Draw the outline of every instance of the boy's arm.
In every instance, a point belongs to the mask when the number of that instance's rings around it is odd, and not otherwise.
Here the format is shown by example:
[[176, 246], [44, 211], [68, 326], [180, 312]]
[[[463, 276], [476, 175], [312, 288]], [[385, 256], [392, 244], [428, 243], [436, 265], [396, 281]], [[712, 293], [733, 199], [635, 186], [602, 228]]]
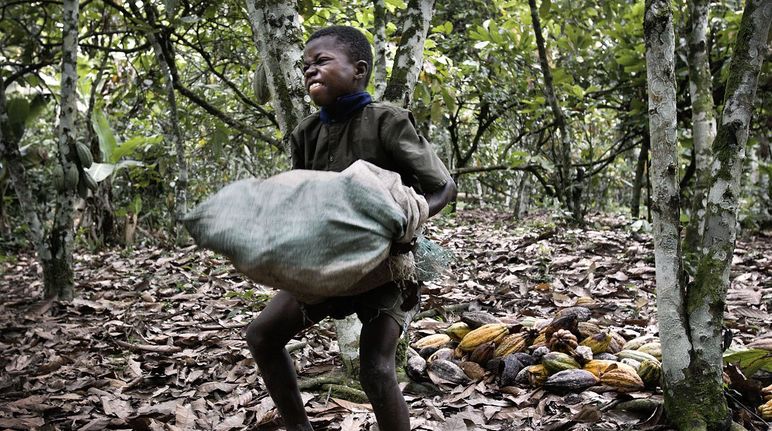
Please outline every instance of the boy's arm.
[[449, 177], [446, 183], [439, 189], [433, 192], [425, 194], [425, 198], [428, 204], [429, 210], [429, 217], [431, 217], [438, 213], [451, 201], [456, 199], [457, 193], [457, 187], [452, 177]]

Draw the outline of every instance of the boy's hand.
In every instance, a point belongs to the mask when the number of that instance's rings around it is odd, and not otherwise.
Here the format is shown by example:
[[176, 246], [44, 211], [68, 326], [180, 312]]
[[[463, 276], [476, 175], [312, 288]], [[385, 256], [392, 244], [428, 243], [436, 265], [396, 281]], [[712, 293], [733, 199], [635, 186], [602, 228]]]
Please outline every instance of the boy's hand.
[[428, 204], [429, 210], [429, 217], [430, 217], [438, 213], [451, 201], [456, 199], [457, 193], [457, 186], [452, 178], [448, 178], [448, 180], [442, 188], [433, 192], [425, 194], [425, 198]]
[[401, 311], [407, 311], [411, 310], [418, 304], [419, 298], [420, 286], [420, 282], [404, 280], [402, 283], [403, 288], [402, 293], [403, 301], [401, 307]]

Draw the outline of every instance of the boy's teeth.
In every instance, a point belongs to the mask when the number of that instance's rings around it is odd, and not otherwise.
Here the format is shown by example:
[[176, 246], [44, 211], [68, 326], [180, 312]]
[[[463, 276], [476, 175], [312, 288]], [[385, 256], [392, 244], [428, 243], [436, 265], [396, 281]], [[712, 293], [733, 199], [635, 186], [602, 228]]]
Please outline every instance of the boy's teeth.
[[313, 89], [320, 86], [322, 85], [319, 83], [314, 83], [309, 86], [309, 89]]

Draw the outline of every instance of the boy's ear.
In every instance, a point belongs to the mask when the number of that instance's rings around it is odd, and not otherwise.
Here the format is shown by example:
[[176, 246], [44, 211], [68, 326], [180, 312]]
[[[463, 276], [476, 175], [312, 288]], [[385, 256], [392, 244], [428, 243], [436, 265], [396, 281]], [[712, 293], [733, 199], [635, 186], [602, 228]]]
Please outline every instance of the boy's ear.
[[356, 71], [355, 77], [358, 79], [365, 79], [366, 76], [369, 68], [367, 62], [363, 60], [358, 60], [355, 66], [355, 73]]

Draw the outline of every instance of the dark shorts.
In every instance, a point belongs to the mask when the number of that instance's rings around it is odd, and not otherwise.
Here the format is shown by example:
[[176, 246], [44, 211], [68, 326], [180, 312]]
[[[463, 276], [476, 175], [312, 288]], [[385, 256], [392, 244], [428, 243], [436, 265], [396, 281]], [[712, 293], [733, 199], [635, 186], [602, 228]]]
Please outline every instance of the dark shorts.
[[330, 298], [320, 303], [312, 304], [301, 303], [306, 323], [315, 323], [328, 316], [338, 320], [355, 313], [361, 322], [367, 324], [383, 314], [388, 315], [399, 325], [404, 334], [409, 324], [420, 308], [420, 302], [418, 298], [418, 290], [420, 286], [416, 285], [403, 289], [399, 282], [390, 282], [374, 289], [352, 296]]

